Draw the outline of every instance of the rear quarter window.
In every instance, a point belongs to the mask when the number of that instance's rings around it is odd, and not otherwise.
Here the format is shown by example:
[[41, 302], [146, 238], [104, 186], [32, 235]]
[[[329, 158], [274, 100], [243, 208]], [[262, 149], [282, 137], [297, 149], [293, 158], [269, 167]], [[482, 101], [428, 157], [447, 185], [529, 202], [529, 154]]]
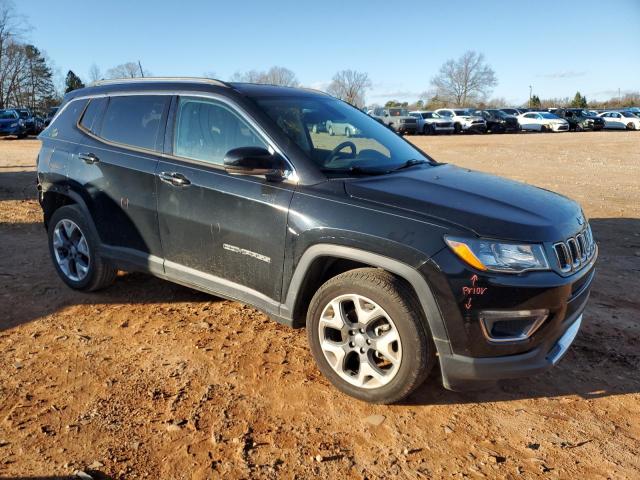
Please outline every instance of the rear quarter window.
[[151, 150], [159, 150], [158, 144], [163, 130], [161, 127], [163, 115], [170, 100], [169, 96], [133, 95], [131, 96], [119, 96], [110, 98], [103, 120], [100, 136], [106, 140], [129, 146]]
[[83, 114], [80, 124], [83, 128], [95, 134], [98, 131], [101, 115], [107, 103], [107, 98], [97, 98], [90, 101]]
[[42, 134], [44, 137], [57, 138], [63, 137], [67, 140], [73, 140], [74, 137], [79, 137], [81, 133], [77, 130], [76, 125], [80, 116], [85, 109], [88, 102], [89, 101], [84, 99], [72, 101], [66, 105], [49, 126]]

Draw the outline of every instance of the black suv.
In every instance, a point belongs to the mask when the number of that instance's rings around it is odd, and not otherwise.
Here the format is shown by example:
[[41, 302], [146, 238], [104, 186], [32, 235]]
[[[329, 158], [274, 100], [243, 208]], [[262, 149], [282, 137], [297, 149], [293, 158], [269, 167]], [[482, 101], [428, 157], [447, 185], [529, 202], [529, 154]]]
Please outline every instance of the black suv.
[[487, 131], [494, 133], [499, 133], [516, 132], [520, 131], [520, 126], [516, 117], [508, 114], [498, 109], [488, 109], [484, 110], [476, 110], [473, 115], [481, 117], [485, 120], [487, 127]]
[[569, 124], [569, 129], [576, 131], [592, 130], [596, 131], [604, 128], [605, 124], [604, 120], [602, 118], [592, 114], [586, 110], [578, 108], [565, 109], [559, 108], [560, 109], [555, 109], [553, 113], [558, 116], [565, 119]]
[[28, 135], [37, 135], [42, 131], [44, 127], [44, 123], [42, 119], [37, 116], [34, 112], [27, 108], [18, 108], [16, 110], [23, 121], [25, 125]]
[[[108, 81], [69, 93], [51, 125], [40, 136], [43, 145], [38, 157], [38, 187], [53, 265], [69, 287], [92, 292], [114, 282], [117, 269], [142, 271], [200, 290], [255, 306], [286, 325], [307, 327], [308, 341], [319, 368], [341, 391], [370, 402], [396, 402], [417, 388], [437, 363], [446, 389], [463, 389], [543, 371], [560, 361], [579, 330], [593, 277], [597, 248], [580, 205], [558, 194], [513, 181], [438, 162], [361, 111], [320, 92], [303, 89], [191, 79], [148, 79], [125, 81]], [[313, 130], [311, 126], [330, 122], [353, 125], [361, 134], [348, 139]]]

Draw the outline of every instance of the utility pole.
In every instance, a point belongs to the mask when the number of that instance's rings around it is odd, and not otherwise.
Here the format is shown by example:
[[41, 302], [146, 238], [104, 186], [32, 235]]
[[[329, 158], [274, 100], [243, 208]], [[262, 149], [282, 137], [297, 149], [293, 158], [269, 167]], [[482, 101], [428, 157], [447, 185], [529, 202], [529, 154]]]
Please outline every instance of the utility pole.
[[532, 105], [532, 87], [533, 86], [529, 85], [529, 103], [528, 105], [530, 109]]
[[144, 74], [141, 64], [140, 60], [139, 59], [138, 64], [139, 68], [141, 77], [144, 78]]

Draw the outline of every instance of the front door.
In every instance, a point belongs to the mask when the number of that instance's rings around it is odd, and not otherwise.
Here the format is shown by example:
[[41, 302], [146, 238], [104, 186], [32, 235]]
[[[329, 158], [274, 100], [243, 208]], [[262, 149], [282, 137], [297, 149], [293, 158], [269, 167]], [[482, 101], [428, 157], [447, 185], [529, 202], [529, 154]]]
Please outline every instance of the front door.
[[203, 97], [177, 97], [174, 108], [173, 135], [169, 137], [164, 150], [169, 154], [157, 164], [159, 226], [165, 261], [165, 272], [169, 276], [269, 310], [276, 309], [280, 299], [288, 208], [296, 185], [283, 182], [269, 182], [264, 177], [232, 176], [223, 169], [223, 158], [230, 149], [248, 146], [270, 147], [266, 139], [238, 110], [221, 100]]

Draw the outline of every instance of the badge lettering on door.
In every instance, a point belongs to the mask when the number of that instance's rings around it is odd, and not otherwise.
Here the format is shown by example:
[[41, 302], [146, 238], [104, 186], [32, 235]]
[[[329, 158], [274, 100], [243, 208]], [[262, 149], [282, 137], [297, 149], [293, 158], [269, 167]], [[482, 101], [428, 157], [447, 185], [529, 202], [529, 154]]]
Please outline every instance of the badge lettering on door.
[[223, 249], [236, 253], [242, 254], [250, 257], [255, 258], [266, 263], [271, 263], [271, 258], [267, 256], [245, 249], [233, 245], [227, 244], [223, 244]]

